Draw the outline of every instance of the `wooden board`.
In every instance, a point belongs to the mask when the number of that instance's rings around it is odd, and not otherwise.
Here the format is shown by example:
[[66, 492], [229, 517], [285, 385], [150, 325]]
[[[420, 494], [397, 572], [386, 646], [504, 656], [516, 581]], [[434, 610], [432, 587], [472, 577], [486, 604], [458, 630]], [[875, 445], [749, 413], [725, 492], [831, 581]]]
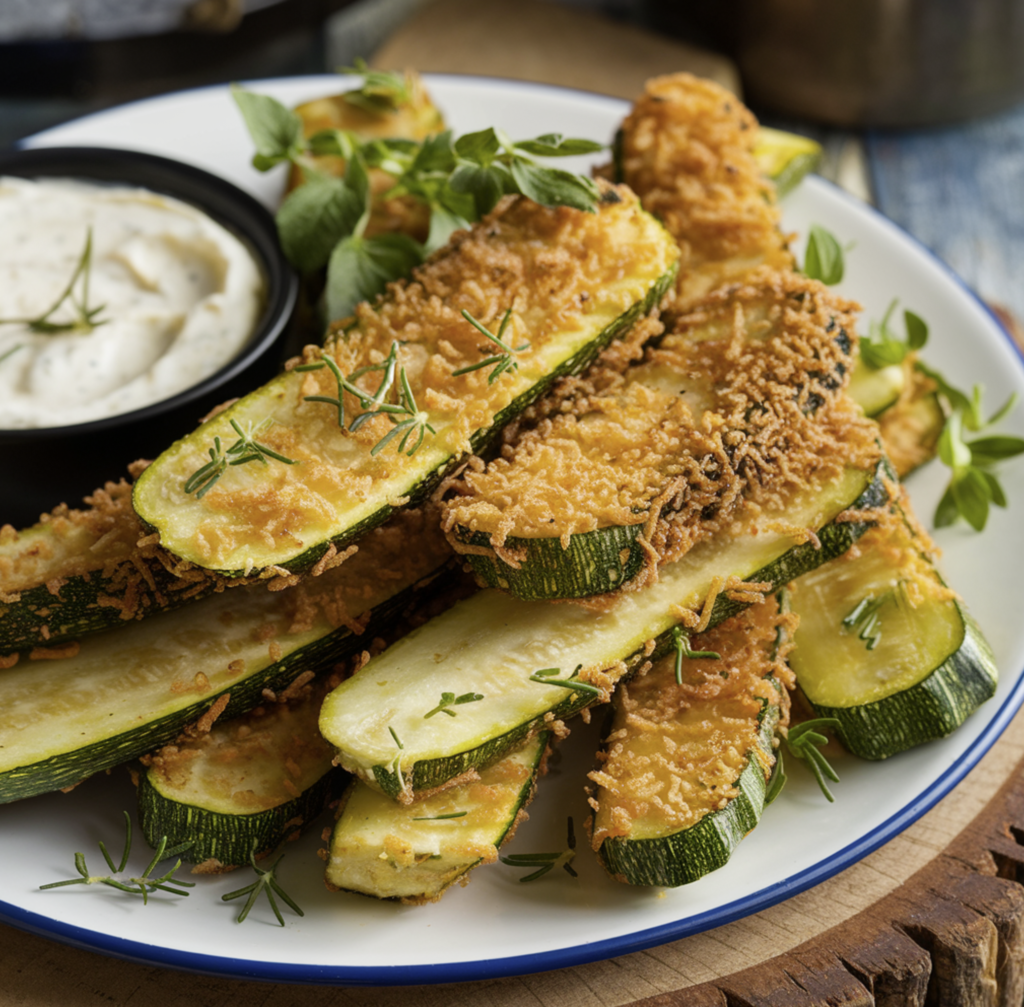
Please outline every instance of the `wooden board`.
[[5, 1007], [184, 1007], [226, 1007], [248, 1001], [266, 1007], [462, 1007], [628, 1007], [852, 1007], [860, 1004], [893, 1007], [1020, 1005], [1024, 987], [1024, 711], [965, 781], [918, 822], [883, 848], [821, 885], [763, 912], [694, 937], [608, 961], [538, 975], [446, 986], [361, 989], [309, 988], [201, 977], [117, 961], [0, 926], [0, 1006]]
[[472, 74], [527, 80], [598, 92], [632, 100], [642, 93], [644, 82], [651, 76], [685, 70], [714, 80], [739, 94], [739, 75], [733, 63], [726, 58], [605, 17], [542, 0], [487, 0], [430, 0], [373, 55], [372, 65], [382, 68], [414, 68], [420, 71]]

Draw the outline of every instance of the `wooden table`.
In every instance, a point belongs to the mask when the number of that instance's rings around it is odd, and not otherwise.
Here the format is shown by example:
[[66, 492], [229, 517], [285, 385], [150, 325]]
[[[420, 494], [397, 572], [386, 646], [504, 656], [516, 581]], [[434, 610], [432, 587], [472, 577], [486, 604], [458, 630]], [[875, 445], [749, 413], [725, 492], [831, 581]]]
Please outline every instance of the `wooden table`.
[[[1024, 996], [1024, 712], [953, 793], [897, 838], [833, 879], [759, 914], [678, 942], [600, 963], [544, 974], [447, 986], [404, 988], [308, 988], [205, 978], [105, 958], [0, 926], [0, 1007], [180, 1007], [220, 1007], [243, 1002], [269, 1007], [391, 1007], [520, 1007], [592, 1007], [704, 1007], [824, 1007], [828, 1005], [1018, 1005]], [[1019, 200], [1024, 159], [1011, 157], [1024, 138], [1024, 111], [1019, 110], [976, 123], [913, 134], [855, 134], [818, 131], [830, 154], [828, 170], [930, 246], [982, 294], [1024, 316], [1021, 254], [1024, 244], [1024, 204]], [[509, 7], [442, 0], [444, 18], [424, 11], [384, 47], [380, 64], [517, 75], [523, 68], [535, 80], [587, 87], [630, 98], [648, 74], [691, 67], [727, 83], [736, 79], [730, 64], [643, 34], [615, 28], [538, 4]], [[512, 29], [526, 37], [553, 39], [556, 44], [534, 46], [528, 60], [505, 64]]]

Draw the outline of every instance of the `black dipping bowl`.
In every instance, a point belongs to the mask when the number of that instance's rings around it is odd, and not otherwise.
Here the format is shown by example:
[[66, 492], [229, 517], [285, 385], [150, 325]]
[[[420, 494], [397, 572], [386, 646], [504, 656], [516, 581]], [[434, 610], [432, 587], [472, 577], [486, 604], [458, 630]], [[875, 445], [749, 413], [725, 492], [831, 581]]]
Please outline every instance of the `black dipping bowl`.
[[126, 465], [138, 458], [152, 458], [197, 425], [198, 420], [220, 402], [245, 394], [269, 379], [282, 363], [282, 344], [293, 317], [299, 282], [280, 252], [274, 218], [257, 200], [225, 180], [200, 169], [154, 155], [114, 149], [49, 147], [0, 153], [0, 175], [63, 178], [142, 187], [194, 205], [239, 237], [255, 256], [265, 279], [265, 302], [261, 316], [245, 347], [230, 363], [187, 390], [152, 405], [112, 417], [69, 426], [0, 431], [0, 523], [22, 527], [35, 523], [41, 514], [64, 502], [74, 507], [95, 488], [126, 474]]

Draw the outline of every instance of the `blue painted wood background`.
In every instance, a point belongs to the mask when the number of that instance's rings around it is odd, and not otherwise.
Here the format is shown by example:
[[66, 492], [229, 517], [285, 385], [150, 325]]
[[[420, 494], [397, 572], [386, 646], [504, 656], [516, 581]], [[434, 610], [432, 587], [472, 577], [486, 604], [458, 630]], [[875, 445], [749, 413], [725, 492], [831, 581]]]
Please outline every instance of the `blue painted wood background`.
[[1024, 320], [1024, 105], [1010, 111], [948, 128], [893, 132], [875, 132], [865, 135], [865, 147], [876, 203], [880, 210], [929, 247], [985, 299], [1008, 307], [1018, 320]]

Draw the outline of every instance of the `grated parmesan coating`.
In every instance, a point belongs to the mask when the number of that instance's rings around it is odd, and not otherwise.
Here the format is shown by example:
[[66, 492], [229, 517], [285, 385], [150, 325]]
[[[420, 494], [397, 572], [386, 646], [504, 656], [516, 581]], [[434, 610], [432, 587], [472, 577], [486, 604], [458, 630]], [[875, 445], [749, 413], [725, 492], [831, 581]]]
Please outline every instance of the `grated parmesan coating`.
[[744, 508], [782, 505], [792, 493], [835, 480], [847, 466], [866, 467], [878, 461], [877, 429], [843, 393], [853, 342], [854, 306], [815, 281], [793, 273], [760, 269], [743, 281], [707, 294], [689, 313], [677, 317], [670, 333], [647, 352], [644, 362], [617, 376], [601, 371], [596, 379], [582, 378], [561, 389], [549, 412], [485, 468], [471, 465], [451, 487], [454, 494], [444, 505], [444, 526], [457, 550], [465, 530], [486, 533], [499, 556], [508, 539], [559, 538], [565, 546], [572, 535], [615, 526], [643, 525], [653, 564], [679, 558], [697, 542], [742, 519]]
[[[606, 839], [615, 836], [643, 839], [661, 837], [693, 826], [708, 814], [721, 809], [737, 794], [735, 783], [752, 756], [758, 759], [767, 781], [775, 759], [758, 746], [759, 723], [764, 702], [780, 706], [780, 726], [788, 725], [789, 691], [796, 683], [785, 661], [797, 620], [792, 614], [780, 614], [774, 597], [691, 639], [691, 649], [719, 653], [720, 659], [682, 659], [682, 685], [676, 685], [674, 654], [656, 663], [648, 673], [620, 686], [616, 694], [614, 720], [602, 751], [598, 754], [599, 768], [588, 775], [598, 788], [591, 803], [595, 810], [591, 843], [596, 851]], [[776, 648], [777, 633], [781, 628], [783, 643]]]
[[678, 294], [681, 306], [727, 280], [732, 279], [761, 264], [787, 269], [793, 262], [780, 228], [773, 184], [763, 176], [753, 154], [758, 135], [757, 120], [733, 94], [715, 83], [683, 72], [649, 79], [643, 94], [621, 126], [621, 177], [640, 197], [644, 207], [660, 219], [681, 247]]
[[[172, 505], [177, 551], [216, 570], [240, 566], [255, 547], [293, 556], [332, 535], [339, 511], [360, 511], [394, 486], [396, 496], [472, 448], [474, 436], [502, 421], [502, 412], [533, 388], [645, 296], [673, 267], [678, 254], [670, 239], [626, 188], [604, 184], [595, 214], [563, 207], [546, 209], [522, 197], [508, 197], [482, 222], [457, 234], [406, 281], [395, 282], [374, 304], [359, 304], [355, 317], [334, 325], [324, 348], [345, 375], [383, 362], [394, 344], [422, 418], [434, 427], [413, 459], [398, 454], [398, 438], [374, 455], [370, 450], [395, 428], [385, 415], [376, 415], [352, 432], [339, 430], [337, 407], [309, 397], [337, 397], [338, 386], [331, 370], [289, 371], [203, 428], [206, 437], [194, 437], [162, 456], [141, 481], [135, 497]], [[298, 464], [262, 466], [259, 472], [231, 469], [200, 500], [183, 492], [181, 475], [202, 465], [205, 440], [233, 437], [228, 424], [232, 414], [247, 423], [248, 407], [274, 419], [260, 441]], [[461, 313], [463, 309], [495, 333], [509, 308], [513, 310], [505, 338], [512, 347], [526, 346], [510, 369], [492, 383], [490, 366], [455, 375], [456, 370], [482, 363], [495, 348]], [[347, 426], [366, 409], [347, 391], [343, 395]], [[378, 388], [382, 373], [374, 370], [355, 379], [370, 394]], [[308, 363], [321, 359], [321, 348], [309, 347], [302, 358]]]

